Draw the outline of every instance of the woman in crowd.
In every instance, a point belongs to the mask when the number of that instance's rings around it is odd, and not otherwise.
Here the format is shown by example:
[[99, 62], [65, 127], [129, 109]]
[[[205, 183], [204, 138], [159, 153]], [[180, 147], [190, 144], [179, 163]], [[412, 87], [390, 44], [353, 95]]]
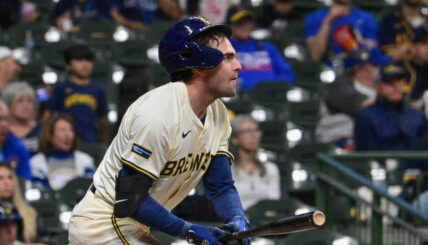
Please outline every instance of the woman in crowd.
[[17, 208], [19, 213], [23, 219], [23, 226], [22, 235], [23, 241], [27, 242], [27, 243], [36, 241], [37, 237], [37, 216], [35, 210], [30, 206], [24, 202], [17, 178], [9, 163], [5, 162], [0, 162], [0, 201], [5, 202], [5, 201], [13, 203]]
[[41, 188], [51, 188], [54, 190], [62, 189], [70, 180], [80, 177], [84, 177], [91, 178], [95, 170], [93, 158], [87, 154], [77, 150], [77, 140], [74, 125], [71, 117], [67, 115], [59, 115], [48, 120], [41, 130], [39, 141], [40, 145], [40, 152], [30, 159], [30, 163], [34, 184]]
[[235, 184], [240, 196], [242, 204], [245, 210], [249, 208], [261, 200], [272, 199], [280, 199], [281, 195], [280, 184], [280, 175], [278, 167], [274, 163], [268, 162], [263, 162], [258, 159], [256, 154], [260, 144], [261, 134], [257, 122], [247, 115], [238, 115], [232, 122], [231, 150], [235, 157], [234, 163], [232, 167], [232, 173]]
[[2, 98], [9, 108], [10, 119], [9, 126], [10, 132], [14, 134], [18, 138], [22, 139], [31, 157], [39, 151], [38, 134], [41, 127], [36, 119], [37, 111], [37, 102], [34, 90], [28, 83], [22, 82], [14, 82], [7, 86], [2, 93]]

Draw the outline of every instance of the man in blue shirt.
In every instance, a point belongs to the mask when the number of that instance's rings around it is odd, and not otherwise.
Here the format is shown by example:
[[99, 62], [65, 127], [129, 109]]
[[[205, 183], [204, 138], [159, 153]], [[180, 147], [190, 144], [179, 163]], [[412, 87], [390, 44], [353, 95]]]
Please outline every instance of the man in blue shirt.
[[226, 21], [232, 30], [232, 37], [230, 40], [237, 53], [237, 58], [242, 67], [238, 75], [238, 89], [242, 90], [246, 90], [250, 89], [258, 83], [264, 81], [275, 80], [283, 82], [295, 83], [295, 76], [290, 66], [281, 54], [273, 44], [269, 42], [255, 40], [250, 37], [253, 25], [252, 22], [254, 15], [250, 12], [234, 6], [228, 10]]
[[[336, 59], [341, 59], [342, 55], [351, 50], [345, 50], [353, 41], [357, 46], [362, 45], [372, 47], [377, 45], [377, 25], [374, 17], [369, 13], [358, 8], [352, 6], [351, 0], [333, 0], [333, 4], [329, 7], [324, 8], [311, 13], [306, 17], [304, 26], [305, 32], [305, 36], [309, 53], [313, 60], [318, 61], [322, 60], [328, 65], [332, 65], [332, 61]], [[349, 28], [350, 36], [346, 43], [338, 43], [337, 37], [334, 37], [334, 33], [344, 27]], [[349, 48], [356, 48], [354, 44]]]
[[401, 67], [394, 64], [389, 64], [380, 68], [379, 76], [376, 80], [376, 85], [378, 96], [376, 102], [359, 113], [355, 119], [355, 140], [356, 150], [370, 150], [374, 151], [385, 150], [417, 150], [424, 149], [426, 145], [426, 139], [428, 127], [428, 123], [424, 115], [420, 112], [412, 108], [403, 100], [402, 81], [405, 76], [405, 70]]
[[96, 120], [99, 119], [100, 141], [106, 144], [108, 139], [107, 132], [107, 106], [103, 88], [100, 84], [94, 83], [89, 79], [92, 72], [94, 55], [87, 45], [81, 44], [76, 44], [67, 48], [65, 52], [66, 68], [70, 74], [70, 78], [64, 82], [57, 85], [54, 90], [43, 116], [44, 121], [50, 117], [53, 111], [69, 114], [73, 117], [76, 127], [77, 134], [83, 142], [92, 143], [99, 141], [97, 138]]
[[15, 171], [18, 177], [24, 179], [28, 180], [32, 180], [32, 177], [29, 162], [29, 154], [23, 142], [18, 138], [9, 132], [9, 111], [7, 105], [2, 101], [0, 101], [0, 161], [6, 162], [10, 163], [12, 167]]

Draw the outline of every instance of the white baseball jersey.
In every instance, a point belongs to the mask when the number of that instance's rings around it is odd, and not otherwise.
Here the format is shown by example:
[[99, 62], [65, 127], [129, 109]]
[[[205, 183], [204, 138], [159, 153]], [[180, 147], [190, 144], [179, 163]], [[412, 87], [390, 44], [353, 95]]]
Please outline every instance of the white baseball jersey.
[[[231, 130], [226, 108], [218, 98], [207, 109], [204, 123], [198, 118], [191, 108], [185, 84], [181, 82], [174, 82], [165, 85], [151, 91], [142, 96], [129, 107], [123, 118], [117, 134], [107, 151], [94, 176], [94, 184], [96, 188], [96, 196], [101, 198], [112, 212], [114, 207], [116, 178], [123, 165], [131, 167], [137, 171], [148, 176], [154, 180], [153, 184], [148, 193], [169, 211], [181, 202], [196, 185], [208, 168], [212, 158], [217, 154], [224, 154], [232, 160], [232, 156], [228, 151], [228, 142]], [[74, 213], [74, 217], [81, 217], [86, 215], [84, 210], [89, 210], [82, 207], [76, 207]], [[127, 220], [135, 226], [135, 221], [130, 218], [116, 219], [121, 223]], [[107, 220], [111, 226], [111, 220]], [[116, 222], [113, 216], [113, 223]]]

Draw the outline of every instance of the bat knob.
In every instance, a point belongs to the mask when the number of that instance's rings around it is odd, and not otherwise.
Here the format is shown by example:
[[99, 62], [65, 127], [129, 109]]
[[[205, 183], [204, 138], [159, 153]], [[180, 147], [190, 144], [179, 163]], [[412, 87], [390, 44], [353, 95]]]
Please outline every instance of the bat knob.
[[320, 226], [324, 225], [325, 221], [325, 217], [324, 213], [319, 211], [315, 211], [313, 215], [313, 223], [318, 226]]

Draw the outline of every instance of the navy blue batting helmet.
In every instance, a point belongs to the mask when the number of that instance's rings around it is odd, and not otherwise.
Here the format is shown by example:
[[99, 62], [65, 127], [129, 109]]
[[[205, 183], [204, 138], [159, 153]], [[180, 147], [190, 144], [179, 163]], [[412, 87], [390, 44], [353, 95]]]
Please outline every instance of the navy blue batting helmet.
[[22, 220], [22, 219], [17, 210], [14, 204], [13, 204], [9, 202], [0, 202], [0, 223], [2, 223], [10, 221], [16, 221], [18, 222]]
[[177, 71], [181, 71], [193, 68], [210, 69], [216, 67], [223, 59], [223, 54], [219, 50], [189, 41], [197, 35], [208, 30], [217, 29], [222, 32], [229, 38], [231, 35], [231, 31], [229, 27], [224, 25], [212, 25], [206, 18], [199, 16], [190, 16], [176, 23], [167, 30], [159, 45], [159, 58], [161, 63], [170, 75]]

